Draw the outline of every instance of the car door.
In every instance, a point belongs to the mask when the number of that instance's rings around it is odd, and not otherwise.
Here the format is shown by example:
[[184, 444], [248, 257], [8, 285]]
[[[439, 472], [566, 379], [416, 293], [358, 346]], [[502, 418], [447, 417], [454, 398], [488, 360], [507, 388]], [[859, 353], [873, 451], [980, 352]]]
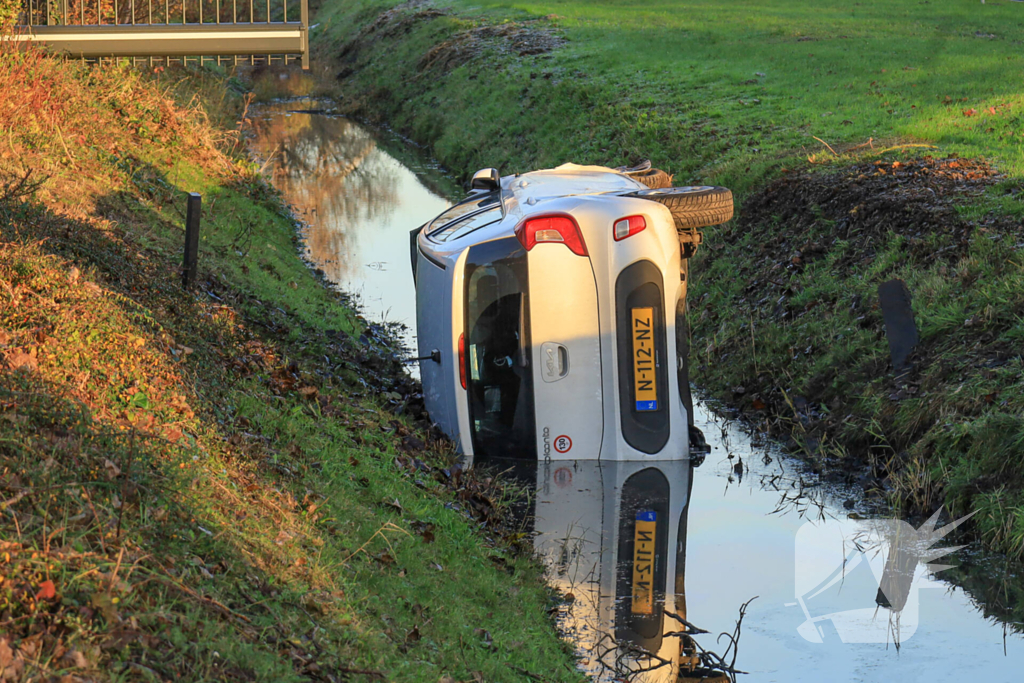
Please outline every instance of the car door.
[[542, 458], [565, 459], [600, 459], [604, 426], [602, 378], [603, 370], [596, 280], [590, 259], [573, 253], [562, 244], [537, 244], [529, 253], [529, 278], [531, 334], [533, 342], [538, 449]]
[[[431, 418], [447, 436], [459, 443], [459, 438], [454, 396], [457, 370], [452, 327], [452, 300], [451, 266], [441, 261], [427, 256], [421, 249], [417, 249], [416, 283], [418, 356], [422, 359], [419, 363], [425, 406]], [[430, 359], [433, 354], [438, 360]]]

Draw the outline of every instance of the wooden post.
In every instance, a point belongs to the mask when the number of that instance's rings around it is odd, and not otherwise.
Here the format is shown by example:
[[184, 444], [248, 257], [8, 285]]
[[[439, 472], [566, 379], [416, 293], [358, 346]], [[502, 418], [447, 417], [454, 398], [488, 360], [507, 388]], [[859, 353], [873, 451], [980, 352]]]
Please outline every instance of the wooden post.
[[302, 66], [303, 70], [309, 70], [310, 66], [309, 53], [309, 23], [308, 0], [301, 0], [300, 11], [300, 16], [302, 41]]
[[189, 288], [193, 283], [196, 277], [200, 226], [201, 202], [201, 195], [197, 193], [189, 193], [187, 204], [187, 210], [185, 232], [185, 241], [182, 282], [184, 288]]

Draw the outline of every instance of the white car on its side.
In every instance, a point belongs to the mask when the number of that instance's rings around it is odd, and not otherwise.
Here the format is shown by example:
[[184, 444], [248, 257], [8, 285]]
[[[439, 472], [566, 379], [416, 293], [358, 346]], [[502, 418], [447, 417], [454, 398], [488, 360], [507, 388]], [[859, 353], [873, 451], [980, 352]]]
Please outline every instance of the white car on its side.
[[720, 187], [649, 188], [626, 173], [603, 167], [570, 165], [501, 178], [493, 168], [475, 174], [470, 195], [413, 233], [413, 261], [416, 284], [418, 342], [425, 404], [432, 420], [469, 455], [538, 459], [663, 460], [689, 457], [692, 437], [704, 441], [692, 426], [692, 408], [687, 374], [685, 313], [687, 261], [702, 238], [695, 228], [724, 222], [732, 217], [732, 193]]

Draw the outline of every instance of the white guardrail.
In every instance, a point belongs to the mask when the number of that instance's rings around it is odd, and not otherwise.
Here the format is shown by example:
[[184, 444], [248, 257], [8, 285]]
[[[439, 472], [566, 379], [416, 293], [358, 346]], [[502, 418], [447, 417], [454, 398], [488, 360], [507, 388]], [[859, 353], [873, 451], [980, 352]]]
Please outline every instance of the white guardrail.
[[308, 41], [308, 0], [163, 0], [25, 0], [15, 40], [43, 43], [53, 52], [84, 59], [125, 58], [170, 61], [194, 58], [201, 62], [208, 58], [221, 62], [272, 63], [275, 58], [285, 63], [301, 60], [303, 68], [309, 68]]

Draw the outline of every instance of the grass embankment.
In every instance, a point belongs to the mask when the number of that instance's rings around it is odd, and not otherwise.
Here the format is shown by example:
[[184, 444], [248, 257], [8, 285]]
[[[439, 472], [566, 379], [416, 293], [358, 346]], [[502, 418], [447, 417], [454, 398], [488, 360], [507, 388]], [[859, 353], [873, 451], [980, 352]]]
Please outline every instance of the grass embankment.
[[[197, 104], [185, 105], [201, 73], [150, 78], [131, 70], [89, 68], [0, 49], [0, 504], [0, 679], [41, 680], [290, 680], [521, 680], [529, 672], [574, 681], [571, 652], [558, 638], [546, 612], [552, 602], [531, 559], [517, 556], [493, 525], [496, 492], [450, 468], [454, 459], [423, 428], [421, 400], [371, 326], [317, 280], [296, 255], [294, 222], [251, 164], [230, 154], [238, 137], [215, 128]], [[182, 292], [179, 277], [186, 191], [201, 192], [204, 201], [199, 283], [193, 292]], [[206, 93], [216, 95], [222, 84], [206, 81]]]
[[[823, 464], [862, 473], [866, 488], [890, 492], [895, 503], [920, 512], [945, 503], [956, 514], [979, 509], [973, 525], [989, 546], [1020, 556], [1024, 551], [1024, 391], [1020, 350], [1024, 341], [1024, 267], [1018, 198], [1024, 166], [1024, 90], [1020, 88], [1023, 30], [1015, 4], [887, 2], [619, 2], [466, 0], [418, 2], [324, 0], [313, 37], [323, 58], [332, 62], [352, 112], [383, 119], [432, 148], [441, 162], [465, 174], [485, 165], [511, 172], [570, 161], [615, 164], [649, 158], [676, 176], [676, 185], [708, 182], [730, 186], [737, 192], [740, 214], [731, 225], [707, 231], [707, 245], [696, 258], [691, 296], [694, 379], [701, 387], [774, 427], [794, 434], [792, 445]], [[893, 380], [876, 291], [879, 283], [894, 277], [907, 281], [922, 338], [913, 373], [901, 384]], [[972, 163], [914, 162], [922, 154], [987, 159], [1003, 176]]]

